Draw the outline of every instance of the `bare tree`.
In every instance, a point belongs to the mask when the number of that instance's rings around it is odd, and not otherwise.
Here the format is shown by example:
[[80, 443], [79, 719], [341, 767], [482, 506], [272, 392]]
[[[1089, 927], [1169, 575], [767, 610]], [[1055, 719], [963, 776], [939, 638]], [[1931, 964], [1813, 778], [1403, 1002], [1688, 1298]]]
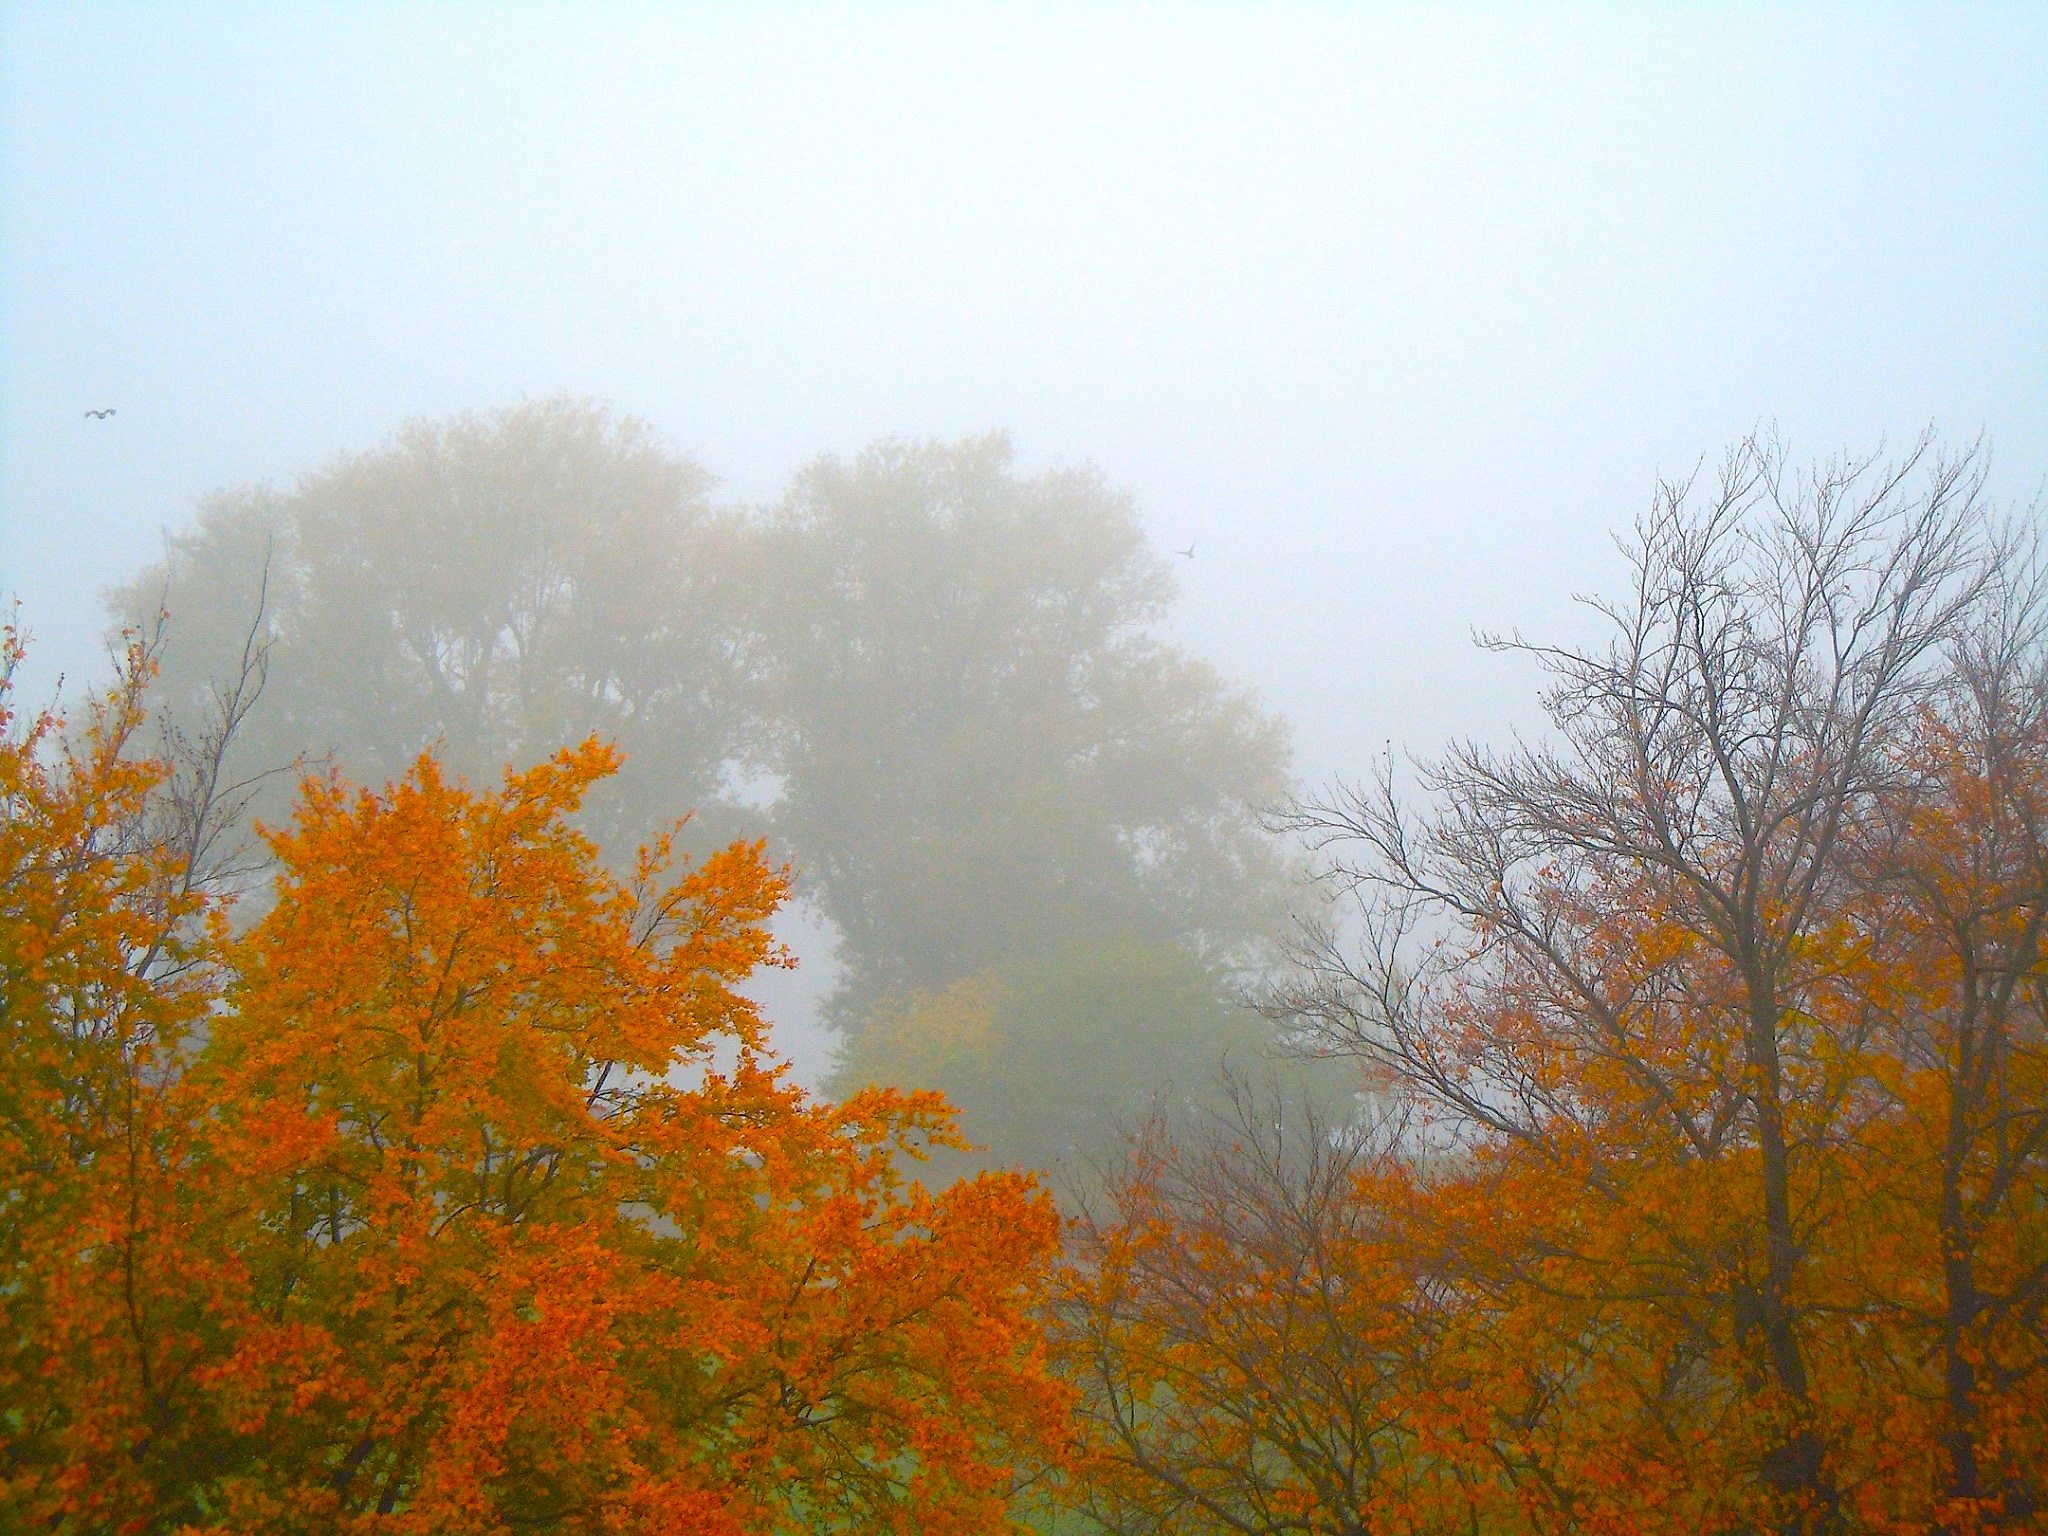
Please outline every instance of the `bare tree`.
[[[267, 862], [255, 845], [249, 812], [267, 783], [300, 770], [304, 760], [274, 761], [239, 772], [237, 748], [264, 693], [275, 636], [270, 586], [275, 551], [266, 545], [249, 617], [230, 670], [205, 684], [195, 706], [183, 714], [161, 705], [154, 711], [155, 739], [152, 755], [162, 766], [164, 776], [131, 834], [173, 852], [174, 895], [181, 899], [202, 890], [227, 898], [248, 894]], [[170, 636], [172, 620], [162, 603], [146, 631], [128, 631], [134, 658], [122, 664], [146, 689]], [[145, 967], [161, 963], [164, 948], [158, 944], [142, 956]]]
[[[1909, 803], [1927, 715], [1966, 683], [1988, 698], [2039, 674], [2039, 623], [2011, 622], [1986, 646], [1988, 614], [2012, 603], [2023, 553], [1985, 506], [1982, 449], [1945, 450], [1927, 436], [1896, 462], [1873, 456], [1795, 472], [1778, 442], [1754, 435], [1730, 451], [1715, 477], [1663, 484], [1625, 549], [1634, 577], [1625, 602], [1592, 604], [1612, 625], [1604, 649], [1552, 648], [1516, 636], [1482, 643], [1533, 657], [1548, 675], [1549, 734], [1499, 751], [1467, 743], [1420, 767], [1412, 805], [1389, 764], [1372, 780], [1296, 806], [1287, 823], [1312, 841], [1357, 919], [1352, 937], [1312, 931], [1300, 942], [1298, 978], [1273, 1004], [1322, 1044], [1375, 1062], [1459, 1136], [1581, 1173], [1593, 1198], [1627, 1203], [1641, 1161], [1656, 1155], [1717, 1167], [1740, 1195], [1706, 1237], [1647, 1208], [1631, 1215], [1643, 1234], [1608, 1283], [1698, 1341], [1692, 1357], [1736, 1361], [1732, 1389], [1766, 1437], [1751, 1469], [1787, 1528], [1832, 1529], [1843, 1522], [1838, 1458], [1814, 1373], [1813, 1326], [1823, 1303], [1805, 1279], [1847, 1196], [1834, 1158], [1882, 1102], [1874, 1076], [1847, 1065], [1895, 1054], [1895, 1021], [1872, 999], [1844, 997], [1841, 947], [1866, 924], [1872, 873], [1858, 867], [1889, 807]], [[2010, 992], [2028, 975], [2025, 945], [2000, 952]], [[1627, 1114], [1598, 1085], [1624, 1083]]]
[[1391, 1118], [1342, 1128], [1282, 1094], [1233, 1078], [1223, 1107], [1170, 1138], [1163, 1120], [1149, 1125], [1075, 1220], [1072, 1281], [1062, 1319], [1068, 1371], [1082, 1390], [1080, 1413], [1091, 1469], [1074, 1502], [1110, 1532], [1360, 1533], [1377, 1528], [1373, 1510], [1407, 1499], [1410, 1484], [1437, 1473], [1417, 1451], [1408, 1412], [1421, 1398], [1446, 1285], [1401, 1233], [1397, 1207], [1359, 1199], [1361, 1181], [1400, 1175], [1402, 1130]]

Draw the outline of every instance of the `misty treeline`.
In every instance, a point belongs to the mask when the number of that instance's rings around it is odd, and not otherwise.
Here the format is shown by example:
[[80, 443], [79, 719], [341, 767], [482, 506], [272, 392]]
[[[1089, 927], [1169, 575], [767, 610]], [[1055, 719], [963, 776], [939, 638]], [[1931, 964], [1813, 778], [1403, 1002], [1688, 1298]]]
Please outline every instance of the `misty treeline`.
[[594, 791], [582, 825], [616, 858], [688, 811], [682, 846], [698, 851], [764, 835], [836, 938], [840, 978], [824, 1009], [846, 1041], [835, 1089], [877, 1080], [945, 1088], [992, 1159], [1042, 1168], [1099, 1157], [1162, 1090], [1198, 1095], [1223, 1055], [1255, 1059], [1272, 1034], [1236, 997], [1287, 923], [1287, 860], [1258, 817], [1289, 790], [1286, 731], [1245, 692], [1161, 637], [1174, 586], [1128, 499], [1086, 470], [1020, 474], [1002, 437], [878, 445], [854, 459], [813, 462], [772, 507], [721, 506], [708, 470], [664, 446], [648, 425], [562, 397], [485, 415], [409, 425], [381, 448], [341, 460], [289, 489], [221, 493], [111, 600], [132, 632], [161, 635], [155, 700], [177, 733], [196, 738], [239, 709], [226, 780], [256, 787], [246, 814], [282, 818], [302, 763], [375, 784], [401, 776], [424, 749], [478, 782], [595, 733], [624, 752], [617, 777]]
[[[415, 430], [284, 495], [221, 498], [122, 599], [144, 636], [88, 721], [12, 716], [4, 743], [5, 1260], [0, 1489], [24, 1527], [64, 1530], [1004, 1530], [1257, 1533], [1956, 1532], [2048, 1525], [2048, 591], [2038, 521], [1990, 505], [1978, 449], [1794, 466], [1766, 439], [1654, 497], [1595, 646], [1502, 638], [1545, 670], [1548, 729], [1522, 743], [1463, 746], [1286, 802], [1277, 727], [1157, 632], [1167, 588], [1125, 502], [1088, 475], [1019, 476], [994, 439], [820, 461], [772, 509], [717, 509], [703, 474], [599, 410], [558, 402]], [[739, 983], [773, 958], [784, 845], [842, 937], [848, 1063], [828, 1100], [791, 1088]], [[1014, 1137], [1009, 1156], [1096, 1155], [1063, 1212], [1014, 1172], [908, 1182], [949, 1118], [935, 1083]], [[1289, 862], [1259, 830], [1259, 806], [1294, 836], [1328, 896], [1268, 955]], [[1183, 1084], [1123, 1129], [1061, 1097], [1118, 1077]], [[250, 794], [276, 796], [257, 900], [233, 833]], [[371, 789], [254, 776], [321, 743]], [[1360, 1091], [1307, 1093], [1244, 1044], [1287, 1050]], [[627, 851], [694, 798], [704, 811], [677, 844]], [[149, 750], [152, 696], [174, 724]]]

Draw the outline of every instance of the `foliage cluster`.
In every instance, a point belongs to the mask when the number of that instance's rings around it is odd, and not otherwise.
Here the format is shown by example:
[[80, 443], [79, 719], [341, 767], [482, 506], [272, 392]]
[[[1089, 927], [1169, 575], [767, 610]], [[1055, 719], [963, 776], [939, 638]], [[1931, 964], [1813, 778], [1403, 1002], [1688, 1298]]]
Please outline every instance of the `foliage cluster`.
[[311, 778], [292, 824], [268, 835], [278, 878], [265, 915], [237, 933], [208, 881], [207, 796], [180, 795], [175, 770], [136, 751], [149, 660], [135, 649], [121, 683], [80, 726], [0, 715], [0, 1375], [0, 1525], [26, 1530], [754, 1532], [830, 1528], [966, 1532], [1004, 1528], [1015, 1480], [1060, 1453], [1068, 1393], [1048, 1376], [1035, 1306], [1057, 1238], [1057, 1215], [1026, 1177], [988, 1174], [933, 1195], [901, 1175], [903, 1157], [952, 1133], [937, 1097], [874, 1090], [824, 1104], [790, 1085], [737, 981], [777, 955], [766, 926], [785, 886], [757, 844], [737, 843], [687, 866], [657, 837], [622, 877], [569, 820], [618, 755], [591, 741], [476, 793], [427, 756], [382, 793]]

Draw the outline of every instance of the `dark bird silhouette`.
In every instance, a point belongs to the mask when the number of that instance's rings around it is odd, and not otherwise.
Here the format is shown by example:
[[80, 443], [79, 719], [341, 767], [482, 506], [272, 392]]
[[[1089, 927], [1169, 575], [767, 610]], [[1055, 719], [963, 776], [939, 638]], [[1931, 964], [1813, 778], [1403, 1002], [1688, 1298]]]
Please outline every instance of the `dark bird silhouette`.
[[1191, 560], [1194, 558], [1195, 542], [1191, 541], [1190, 545], [1186, 548], [1173, 551], [1174, 553]]
[[116, 415], [116, 408], [109, 408], [90, 410], [83, 413], [87, 418], [104, 419]]

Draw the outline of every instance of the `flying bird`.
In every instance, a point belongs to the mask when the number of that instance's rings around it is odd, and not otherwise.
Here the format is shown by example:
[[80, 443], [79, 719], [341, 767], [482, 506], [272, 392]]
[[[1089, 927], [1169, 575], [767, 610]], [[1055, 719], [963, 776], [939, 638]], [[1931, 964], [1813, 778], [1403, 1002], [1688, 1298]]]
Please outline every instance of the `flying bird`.
[[1194, 556], [1195, 546], [1195, 542], [1191, 541], [1190, 545], [1186, 548], [1173, 551], [1173, 553], [1192, 560]]
[[89, 410], [83, 413], [85, 417], [96, 419], [104, 419], [116, 415], [116, 408], [108, 408]]

